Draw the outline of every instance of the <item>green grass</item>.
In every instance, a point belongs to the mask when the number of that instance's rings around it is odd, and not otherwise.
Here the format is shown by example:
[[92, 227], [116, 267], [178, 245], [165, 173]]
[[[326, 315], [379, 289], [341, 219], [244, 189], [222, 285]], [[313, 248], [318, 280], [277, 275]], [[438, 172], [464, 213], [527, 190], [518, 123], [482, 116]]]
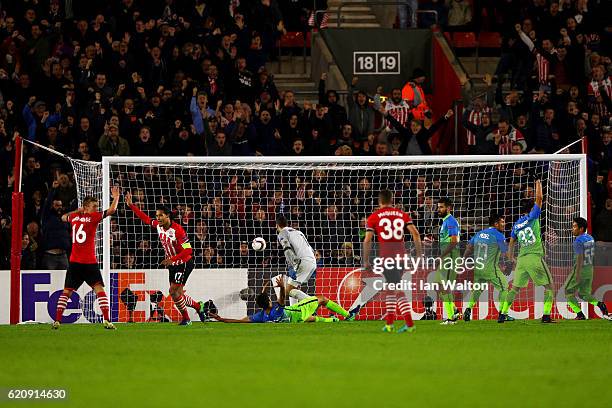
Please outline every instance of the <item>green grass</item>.
[[[65, 388], [69, 394], [67, 401], [52, 406], [171, 407], [175, 406], [240, 407], [401, 407], [416, 406], [493, 407], [604, 406], [612, 402], [612, 389], [608, 384], [612, 371], [612, 322], [594, 321], [564, 321], [554, 325], [545, 325], [532, 321], [516, 321], [499, 325], [492, 321], [461, 323], [454, 326], [440, 326], [438, 322], [417, 322], [417, 332], [409, 334], [387, 334], [380, 332], [382, 322], [356, 322], [352, 323], [235, 325], [212, 323], [181, 327], [171, 324], [147, 324], [119, 325], [117, 331], [104, 331], [100, 325], [63, 325], [59, 331], [52, 331], [49, 325], [0, 326], [0, 387], [42, 387]], [[38, 406], [42, 403], [21, 403], [17, 406]]]

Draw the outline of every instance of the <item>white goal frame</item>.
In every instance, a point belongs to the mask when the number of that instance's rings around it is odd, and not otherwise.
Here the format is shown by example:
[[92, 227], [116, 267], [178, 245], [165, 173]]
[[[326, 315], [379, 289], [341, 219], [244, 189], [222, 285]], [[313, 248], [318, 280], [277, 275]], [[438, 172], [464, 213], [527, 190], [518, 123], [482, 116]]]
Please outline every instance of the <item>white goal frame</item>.
[[[308, 156], [304, 157], [278, 156], [249, 156], [245, 157], [223, 156], [144, 156], [140, 157], [124, 156], [103, 156], [102, 161], [102, 200], [103, 208], [108, 208], [111, 199], [109, 186], [110, 178], [110, 164], [187, 164], [191, 163], [206, 164], [251, 164], [274, 164], [289, 165], [312, 164], [346, 165], [354, 164], [359, 165], [368, 164], [372, 165], [381, 164], [409, 164], [429, 166], [436, 163], [487, 163], [492, 164], [514, 162], [559, 161], [580, 161], [580, 167], [579, 179], [580, 185], [580, 216], [586, 219], [588, 214], [587, 154], [523, 154], [519, 155], [459, 155], [437, 156], [389, 156], [377, 157], [345, 156]], [[102, 269], [103, 276], [108, 280], [111, 272], [110, 218], [104, 218], [103, 225], [102, 252], [103, 256]], [[582, 303], [583, 311], [586, 305]]]

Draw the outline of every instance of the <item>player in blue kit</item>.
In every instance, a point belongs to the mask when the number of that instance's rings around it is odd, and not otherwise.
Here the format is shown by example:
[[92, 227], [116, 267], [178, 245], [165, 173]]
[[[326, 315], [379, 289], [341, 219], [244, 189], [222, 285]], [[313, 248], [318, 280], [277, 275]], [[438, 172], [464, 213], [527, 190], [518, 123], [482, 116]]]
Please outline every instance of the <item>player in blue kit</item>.
[[281, 276], [276, 279], [276, 285], [279, 289], [280, 294], [276, 303], [272, 302], [269, 296], [266, 292], [267, 282], [261, 292], [256, 298], [256, 304], [262, 309], [252, 315], [239, 319], [224, 318], [210, 312], [210, 316], [221, 322], [228, 323], [290, 323], [313, 322], [339, 322], [338, 318], [334, 316], [330, 317], [313, 316], [319, 306], [324, 306], [331, 311], [348, 318], [349, 313], [339, 305], [323, 296], [308, 296], [292, 306], [285, 307], [285, 284], [284, 277]]
[[[444, 281], [452, 282], [456, 281], [457, 273], [455, 267], [460, 256], [459, 241], [460, 243], [460, 227], [458, 221], [451, 213], [453, 209], [453, 204], [450, 198], [441, 198], [438, 203], [438, 214], [443, 220], [442, 224], [439, 231], [439, 238], [441, 265], [436, 274], [436, 282], [441, 283]], [[455, 306], [452, 292], [441, 289], [440, 294], [448, 318], [441, 323], [445, 325], [455, 324], [460, 316], [459, 310]]]
[[[506, 256], [507, 250], [507, 244], [503, 232], [505, 228], [505, 219], [503, 215], [499, 214], [492, 214], [489, 219], [489, 227], [476, 233], [469, 241], [464, 256], [464, 260], [472, 254], [475, 261], [474, 274], [474, 283], [491, 283], [499, 292], [500, 309], [507, 298], [508, 287], [508, 283], [500, 267], [500, 261]], [[476, 290], [471, 293], [470, 300], [463, 314], [463, 319], [467, 322], [471, 320], [471, 310], [478, 300], [482, 292], [481, 290]], [[515, 320], [509, 317], [505, 320]]]
[[603, 317], [606, 319], [611, 320], [605, 303], [596, 299], [592, 294], [592, 285], [594, 270], [593, 264], [595, 248], [595, 240], [586, 232], [588, 224], [586, 219], [582, 218], [574, 218], [572, 225], [572, 234], [576, 237], [573, 246], [575, 257], [574, 267], [565, 284], [565, 288], [566, 298], [570, 307], [577, 315], [575, 320], [585, 320], [586, 318], [581, 309], [575, 296], [576, 292], [581, 299], [599, 307]]

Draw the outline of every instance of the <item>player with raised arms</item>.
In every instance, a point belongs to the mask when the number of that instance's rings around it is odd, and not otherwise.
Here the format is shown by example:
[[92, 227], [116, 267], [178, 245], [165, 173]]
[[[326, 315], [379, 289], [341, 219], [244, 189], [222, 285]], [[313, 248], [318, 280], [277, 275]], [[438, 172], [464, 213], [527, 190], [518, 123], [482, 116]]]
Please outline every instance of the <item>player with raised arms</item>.
[[131, 194], [129, 191], [125, 197], [126, 203], [135, 214], [139, 218], [146, 224], [156, 229], [161, 243], [164, 249], [166, 258], [160, 264], [168, 268], [170, 287], [169, 291], [175, 305], [181, 314], [182, 319], [179, 325], [187, 326], [192, 324], [187, 310], [187, 306], [195, 309], [199, 316], [201, 321], [206, 321], [204, 302], [197, 302], [185, 293], [184, 287], [194, 267], [193, 250], [184, 229], [178, 224], [172, 221], [169, 210], [164, 207], [158, 207], [156, 211], [156, 219], [152, 219], [133, 204]]
[[592, 295], [593, 267], [595, 244], [593, 237], [586, 232], [588, 224], [586, 219], [578, 217], [573, 219], [572, 228], [572, 233], [575, 238], [573, 245], [575, 260], [573, 269], [566, 282], [565, 287], [566, 298], [570, 307], [577, 315], [575, 320], [585, 320], [586, 318], [581, 309], [575, 296], [576, 292], [581, 299], [599, 308], [604, 318], [608, 320], [612, 320], [608, 312], [606, 305], [603, 301], [599, 301]]
[[327, 298], [323, 296], [308, 296], [292, 306], [285, 307], [285, 303], [286, 283], [283, 276], [279, 276], [276, 280], [276, 285], [279, 289], [279, 295], [276, 303], [272, 302], [269, 296], [266, 292], [268, 281], [264, 286], [261, 293], [256, 296], [256, 305], [262, 309], [252, 315], [239, 319], [224, 318], [214, 313], [208, 314], [213, 318], [221, 322], [228, 323], [297, 323], [306, 322], [310, 323], [315, 322], [339, 322], [338, 318], [334, 316], [330, 317], [314, 316], [314, 314], [320, 306], [324, 306], [334, 312], [346, 317], [348, 313], [338, 305]]
[[[439, 237], [441, 266], [436, 273], [436, 282], [449, 281], [455, 281], [457, 274], [455, 268], [457, 261], [460, 256], [460, 250], [458, 247], [460, 239], [460, 227], [458, 221], [451, 213], [453, 209], [453, 204], [450, 198], [445, 197], [438, 200], [438, 214], [443, 221], [439, 231]], [[447, 318], [440, 324], [447, 325], [455, 324], [460, 316], [460, 314], [454, 303], [453, 294], [450, 290], [441, 289], [440, 292]]]
[[72, 212], [62, 215], [62, 221], [71, 223], [72, 239], [72, 248], [63, 291], [58, 300], [55, 320], [52, 325], [52, 329], [59, 329], [63, 313], [72, 294], [76, 290], [85, 282], [95, 291], [103, 317], [103, 325], [105, 329], [115, 330], [115, 326], [110, 322], [108, 297], [105, 292], [103, 280], [95, 252], [95, 237], [98, 224], [106, 217], [115, 213], [118, 205], [120, 194], [119, 187], [112, 187], [111, 192], [113, 200], [109, 208], [103, 212], [98, 211], [98, 201], [95, 197], [89, 196], [84, 198], [82, 207]]
[[[505, 237], [503, 233], [505, 229], [505, 218], [502, 214], [494, 213], [489, 218], [489, 227], [478, 232], [468, 241], [468, 244], [463, 256], [466, 260], [473, 252], [475, 262], [473, 283], [491, 283], [499, 292], [499, 303], [501, 308], [506, 299], [508, 288], [508, 283], [500, 267], [500, 258], [506, 257], [507, 251], [507, 245]], [[467, 307], [463, 313], [463, 320], [467, 322], [471, 321], [471, 315], [472, 309], [480, 297], [482, 290], [473, 290]]]
[[[409, 214], [393, 206], [393, 193], [389, 190], [383, 190], [379, 193], [378, 200], [379, 208], [369, 216], [366, 222], [366, 233], [364, 239], [364, 265], [367, 270], [371, 270], [371, 244], [374, 240], [375, 234], [379, 247], [378, 258], [396, 258], [397, 255], [402, 256], [406, 255], [405, 240], [405, 231], [409, 232], [412, 236], [416, 250], [416, 259], [422, 258], [422, 248], [420, 235], [413, 223]], [[394, 290], [388, 290], [385, 301], [386, 309], [384, 332], [393, 332], [395, 319], [397, 310], [404, 320], [404, 324], [397, 332], [410, 332], [414, 330], [414, 325], [411, 314], [411, 305], [404, 293]], [[404, 270], [397, 267], [385, 268], [383, 272], [386, 283], [400, 283]]]
[[541, 180], [537, 179], [535, 183], [535, 202], [529, 198], [522, 201], [522, 215], [512, 227], [511, 236], [508, 252], [508, 259], [514, 263], [514, 246], [517, 241], [520, 246], [516, 263], [512, 288], [509, 292], [498, 317], [498, 323], [502, 323], [507, 320], [508, 311], [520, 289], [526, 287], [531, 279], [535, 286], [543, 286], [545, 290], [542, 323], [554, 323], [550, 316], [554, 297], [551, 273], [544, 259], [544, 248], [542, 242], [540, 228], [540, 217], [543, 200], [543, 190]]

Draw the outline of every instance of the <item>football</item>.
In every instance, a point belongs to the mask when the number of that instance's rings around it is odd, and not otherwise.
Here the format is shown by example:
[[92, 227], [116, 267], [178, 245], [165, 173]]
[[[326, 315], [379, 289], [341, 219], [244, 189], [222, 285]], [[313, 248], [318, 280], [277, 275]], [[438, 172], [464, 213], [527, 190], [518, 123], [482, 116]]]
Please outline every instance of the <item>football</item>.
[[261, 237], [257, 237], [255, 238], [254, 238], [251, 244], [252, 249], [256, 251], [263, 251], [266, 247], [267, 244], [266, 243], [265, 239]]

